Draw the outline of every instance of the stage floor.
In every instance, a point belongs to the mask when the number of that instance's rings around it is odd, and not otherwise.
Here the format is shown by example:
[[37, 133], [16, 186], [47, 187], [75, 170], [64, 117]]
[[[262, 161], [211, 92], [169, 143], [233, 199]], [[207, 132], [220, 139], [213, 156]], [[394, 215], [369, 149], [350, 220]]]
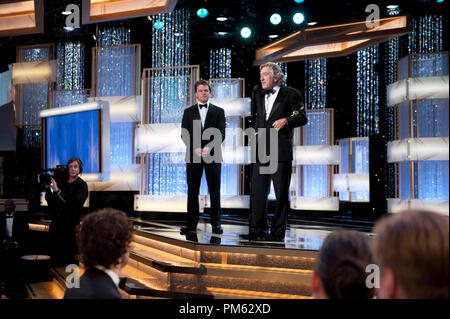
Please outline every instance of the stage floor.
[[184, 224], [179, 220], [147, 220], [140, 218], [132, 218], [136, 230], [174, 240], [206, 245], [237, 246], [245, 246], [264, 247], [307, 250], [311, 250], [318, 251], [327, 235], [331, 232], [338, 229], [351, 229], [360, 231], [371, 235], [372, 222], [338, 221], [332, 218], [328, 219], [320, 219], [316, 220], [296, 218], [290, 221], [288, 225], [284, 242], [256, 241], [250, 241], [240, 238], [239, 234], [248, 234], [248, 224], [247, 220], [241, 217], [222, 217], [222, 222], [223, 234], [213, 234], [207, 217], [201, 217], [197, 227], [197, 231], [184, 235], [180, 235], [180, 227]]

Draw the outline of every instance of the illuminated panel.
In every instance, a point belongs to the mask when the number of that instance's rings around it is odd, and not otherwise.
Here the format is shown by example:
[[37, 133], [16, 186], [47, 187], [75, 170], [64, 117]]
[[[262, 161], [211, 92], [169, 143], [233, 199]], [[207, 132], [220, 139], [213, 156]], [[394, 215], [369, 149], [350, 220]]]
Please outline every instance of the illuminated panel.
[[429, 138], [415, 138], [391, 141], [387, 146], [388, 163], [396, 162], [419, 160], [435, 161], [444, 160], [449, 160], [449, 137], [431, 137]]
[[449, 215], [449, 200], [426, 200], [412, 199], [408, 199], [388, 198], [388, 213], [398, 213], [409, 210], [427, 210], [431, 211], [445, 215]]
[[297, 210], [307, 210], [330, 211], [339, 211], [339, 198], [335, 197], [314, 198], [298, 197], [290, 197], [290, 208]]
[[[221, 196], [220, 200], [221, 208], [230, 209], [249, 209], [250, 207], [250, 196], [248, 195], [244, 195], [242, 196]], [[206, 194], [205, 199], [205, 208], [209, 208], [211, 207], [210, 202], [210, 196]]]
[[132, 164], [128, 165], [111, 165], [110, 180], [105, 182], [98, 182], [98, 178], [94, 176], [90, 178], [84, 174], [81, 177], [87, 182], [89, 191], [138, 191], [140, 186], [140, 165], [136, 164]]
[[186, 147], [181, 138], [181, 123], [170, 123], [166, 124], [151, 124], [137, 125], [135, 136], [136, 136], [135, 145], [137, 154], [154, 153], [186, 152]]
[[422, 99], [442, 99], [449, 98], [449, 76], [441, 76], [439, 77], [410, 78], [396, 82], [388, 86], [387, 91], [387, 102], [388, 106], [393, 106], [404, 101]]
[[226, 117], [233, 116], [240, 116], [245, 117], [249, 115], [251, 111], [250, 110], [250, 98], [242, 98], [222, 99], [216, 98], [210, 100], [211, 103], [220, 107], [224, 109]]
[[[172, 212], [187, 213], [187, 196], [174, 196], [152, 195], [135, 195], [134, 200], [134, 209], [137, 211], [144, 211], [167, 212]], [[205, 205], [204, 196], [199, 196], [199, 202], [200, 212], [202, 212]]]
[[152, 14], [171, 12], [174, 8], [178, 0], [97, 0], [83, 0], [82, 4], [83, 12], [83, 24], [90, 23], [115, 20], [129, 18], [144, 16]]
[[326, 164], [331, 165], [335, 165], [339, 164], [339, 146], [319, 145], [320, 146], [313, 145], [315, 146], [294, 146], [294, 165], [322, 165]]
[[56, 82], [56, 60], [52, 60], [50, 61], [29, 62], [15, 63], [12, 64], [12, 80], [14, 85], [18, 84], [31, 83], [52, 82]]
[[334, 191], [339, 192], [344, 192], [348, 191], [353, 192], [370, 192], [369, 181], [369, 174], [334, 174]]
[[108, 101], [110, 108], [110, 121], [115, 123], [120, 122], [141, 122], [141, 112], [142, 96], [103, 96], [100, 98], [92, 98], [93, 101], [97, 100]]
[[0, 4], [0, 36], [15, 35], [35, 33], [43, 32], [43, 0], [35, 0], [33, 1], [19, 1], [8, 3], [4, 3]]
[[265, 62], [270, 61], [280, 62], [305, 60], [315, 58], [344, 56], [378, 43], [385, 42], [391, 38], [403, 35], [410, 31], [409, 20], [408, 16], [397, 16], [371, 21], [378, 24], [378, 26], [368, 26], [366, 21], [361, 21], [321, 27], [308, 28], [279, 40], [255, 51], [256, 60], [254, 64], [259, 65]]
[[223, 163], [226, 164], [240, 164], [244, 165], [246, 164], [250, 164], [251, 155], [250, 153], [251, 149], [247, 146], [239, 146], [237, 147], [222, 147], [222, 151]]

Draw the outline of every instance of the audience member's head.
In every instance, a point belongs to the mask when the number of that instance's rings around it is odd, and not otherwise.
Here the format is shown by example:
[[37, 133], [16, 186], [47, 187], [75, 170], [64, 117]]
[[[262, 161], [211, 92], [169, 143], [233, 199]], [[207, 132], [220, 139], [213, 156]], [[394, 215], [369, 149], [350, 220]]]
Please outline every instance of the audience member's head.
[[86, 269], [97, 266], [101, 266], [109, 269], [118, 270], [127, 264], [129, 253], [129, 247], [132, 237], [132, 224], [124, 212], [110, 208], [106, 208], [87, 215], [82, 221], [78, 228], [77, 235], [77, 242], [81, 257], [81, 260]]
[[316, 259], [316, 264], [313, 270], [311, 286], [313, 297], [317, 298], [340, 299], [373, 299], [374, 291], [366, 286], [366, 268], [372, 261], [370, 247], [367, 236], [361, 232], [345, 230], [341, 230], [329, 234], [325, 240]]
[[396, 298], [448, 298], [449, 294], [449, 217], [434, 213], [422, 211], [408, 211], [384, 218], [376, 226], [374, 232], [373, 250], [375, 262], [380, 268], [381, 275], [378, 297], [391, 299]]
[[4, 203], [4, 211], [8, 214], [10, 214], [14, 212], [16, 208], [16, 206], [14, 200], [10, 199], [6, 199]]

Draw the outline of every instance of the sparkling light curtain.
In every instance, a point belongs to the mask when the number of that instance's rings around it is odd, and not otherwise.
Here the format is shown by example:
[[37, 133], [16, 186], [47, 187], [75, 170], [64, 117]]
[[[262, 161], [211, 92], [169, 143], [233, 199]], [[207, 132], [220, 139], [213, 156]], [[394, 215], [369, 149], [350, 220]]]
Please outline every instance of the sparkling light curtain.
[[231, 56], [232, 50], [228, 48], [220, 48], [216, 49], [210, 49], [210, 79], [227, 78], [231, 78]]
[[[98, 37], [97, 64], [97, 96], [131, 96], [135, 95], [135, 89], [137, 84], [135, 75], [136, 69], [136, 46], [128, 46], [131, 41], [131, 31], [127, 26], [113, 27], [108, 27], [99, 30]], [[132, 164], [133, 160], [133, 143], [132, 145], [135, 123], [127, 123], [110, 123], [110, 161], [111, 165], [123, 165]]]
[[11, 80], [12, 74], [11, 65], [9, 65], [9, 70], [2, 73], [0, 73], [0, 86], [1, 90], [0, 95], [0, 106], [5, 104], [6, 103], [11, 101]]
[[[192, 81], [191, 77], [190, 68], [171, 68], [152, 72], [149, 85], [150, 103], [149, 123], [180, 123], [184, 110], [188, 106]], [[178, 66], [185, 66], [189, 64], [189, 10], [182, 9], [166, 14], [160, 14], [153, 16], [152, 47], [152, 68], [162, 68]], [[148, 188], [148, 195], [187, 195], [186, 175], [184, 157], [182, 153], [153, 153], [149, 155]]]
[[305, 63], [305, 90], [304, 94], [305, 98], [305, 108], [310, 109], [325, 108], [326, 104], [327, 81], [326, 76], [327, 78], [326, 66], [327, 68], [327, 61], [324, 57], [319, 59], [307, 60]]
[[80, 42], [68, 42], [63, 44], [58, 44], [57, 49], [57, 76], [56, 91], [53, 91], [53, 107], [58, 107], [85, 103], [87, 100], [87, 91], [83, 91], [85, 84], [84, 65], [85, 67], [85, 46]]
[[357, 133], [356, 131], [358, 137], [367, 137], [370, 135], [379, 133], [379, 76], [376, 67], [379, 61], [379, 52], [378, 45], [373, 46], [357, 52]]
[[[48, 102], [48, 92], [49, 86], [47, 82], [37, 83], [22, 84], [18, 85], [21, 105], [20, 109], [19, 122], [20, 124], [24, 125], [24, 135], [23, 140], [24, 146], [31, 147], [39, 147], [41, 140], [41, 133], [39, 113], [40, 110], [47, 108]], [[40, 47], [20, 48], [19, 58], [19, 62], [26, 62], [49, 61], [52, 57], [51, 47], [47, 46]]]

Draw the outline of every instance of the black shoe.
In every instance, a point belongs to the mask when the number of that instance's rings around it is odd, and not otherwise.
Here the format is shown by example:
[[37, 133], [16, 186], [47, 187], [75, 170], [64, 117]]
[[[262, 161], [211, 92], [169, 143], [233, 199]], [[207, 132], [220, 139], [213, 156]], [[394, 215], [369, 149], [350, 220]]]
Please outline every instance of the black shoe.
[[180, 230], [180, 234], [184, 235], [190, 232], [196, 232], [196, 228], [188, 226], [182, 226]]
[[223, 234], [223, 230], [221, 226], [219, 225], [215, 226], [212, 226], [212, 232], [215, 234]]

